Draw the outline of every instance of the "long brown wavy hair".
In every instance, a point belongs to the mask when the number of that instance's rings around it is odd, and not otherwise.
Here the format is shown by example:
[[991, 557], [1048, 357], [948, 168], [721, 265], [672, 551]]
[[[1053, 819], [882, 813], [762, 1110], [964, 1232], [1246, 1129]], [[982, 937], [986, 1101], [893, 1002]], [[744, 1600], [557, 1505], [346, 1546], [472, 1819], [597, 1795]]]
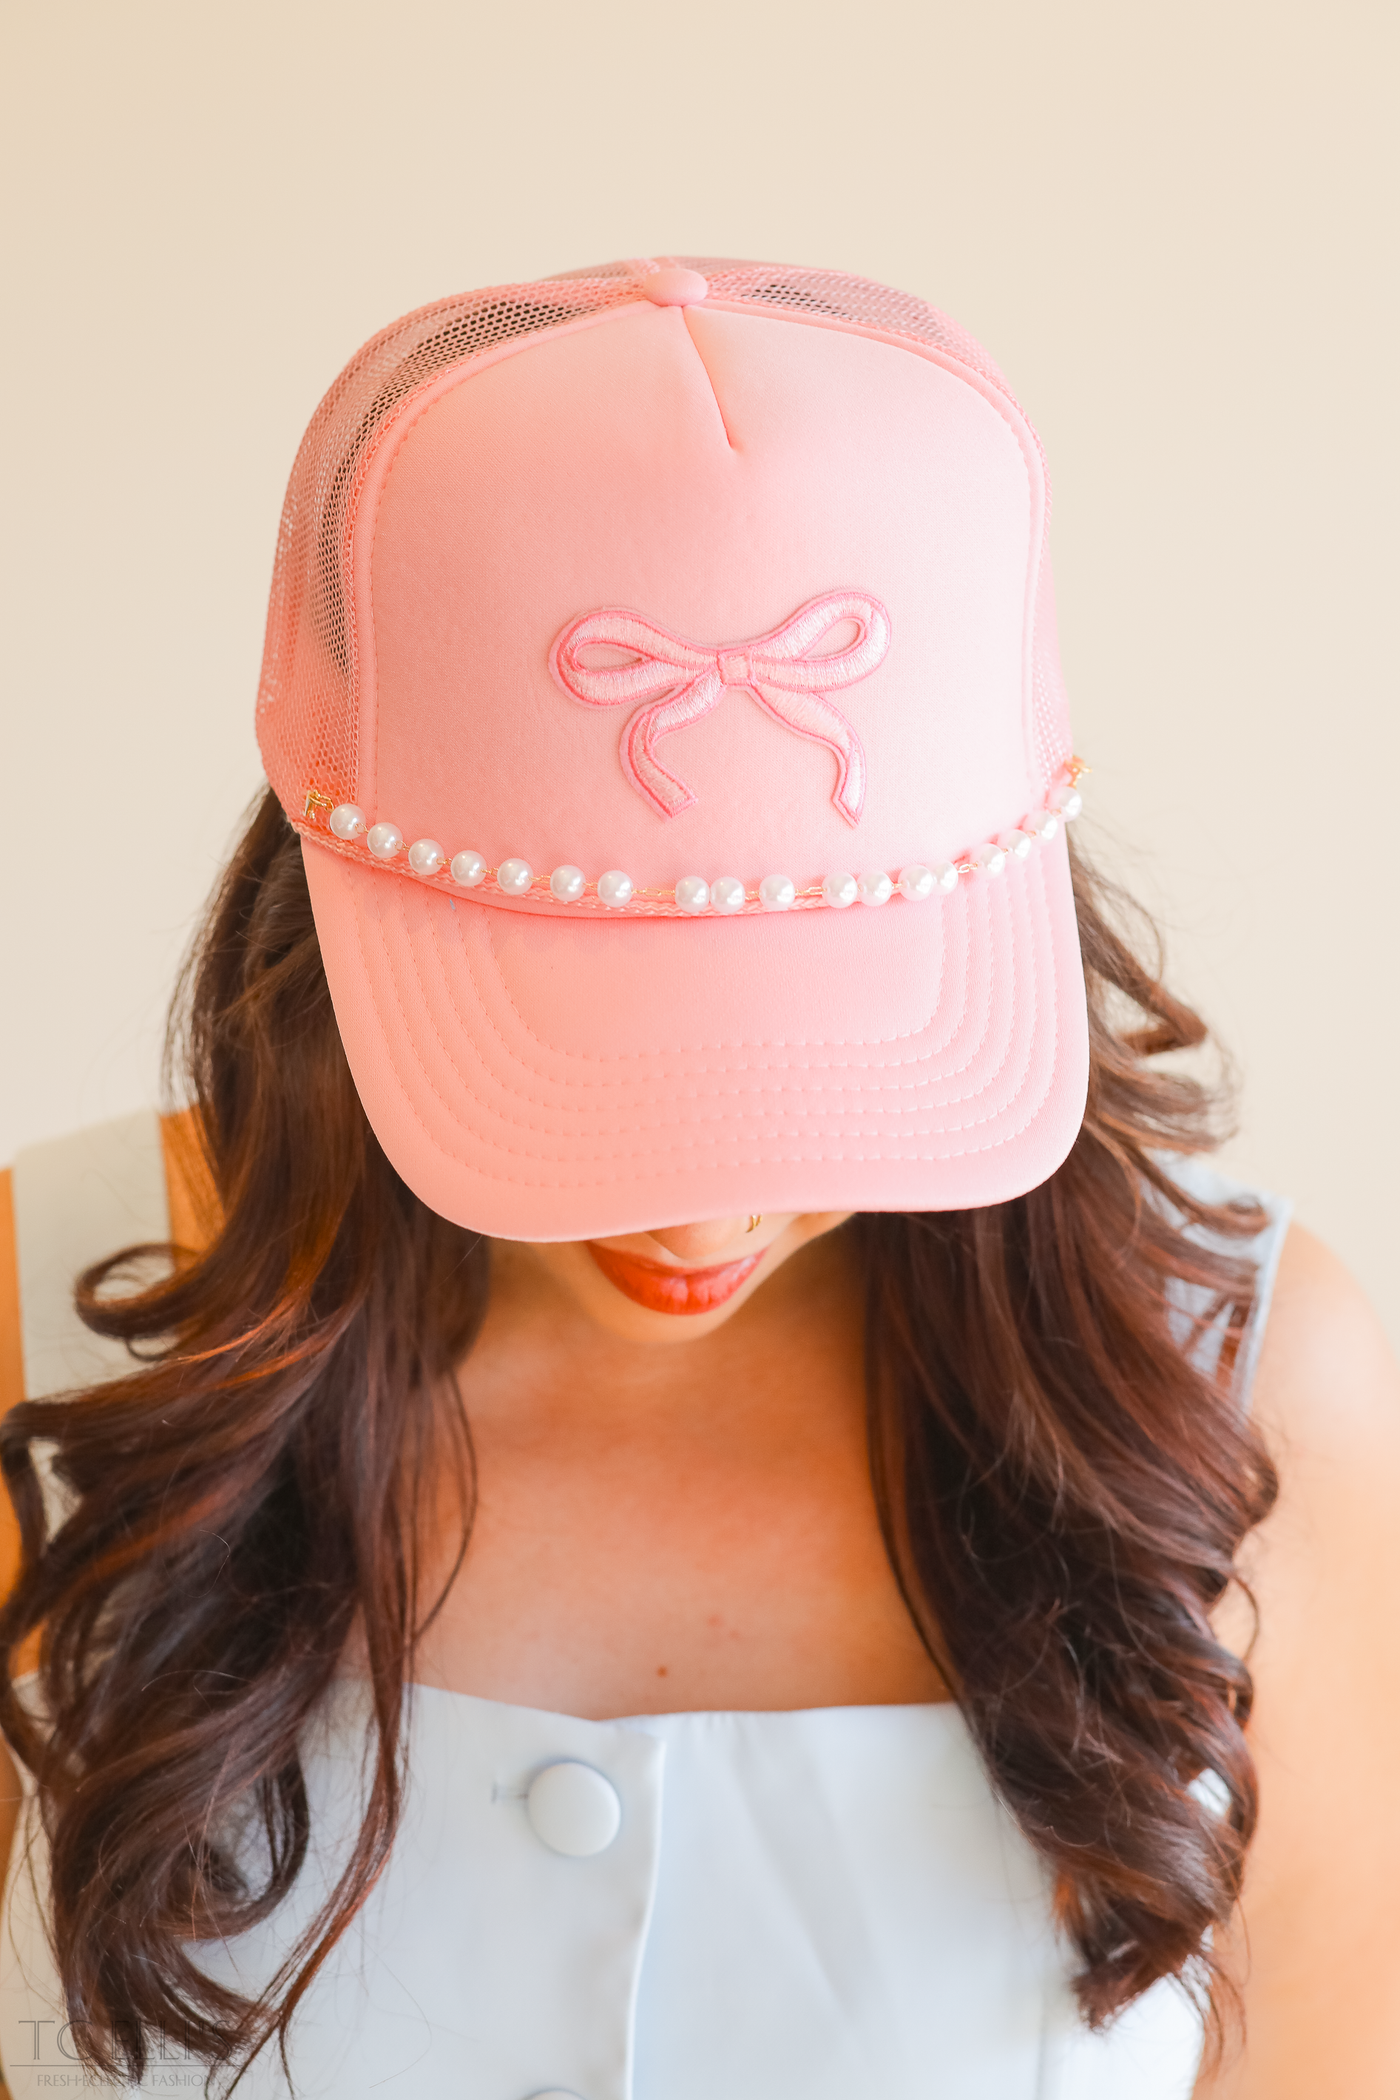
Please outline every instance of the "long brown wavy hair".
[[[212, 906], [177, 1003], [172, 1049], [195, 1106], [223, 1222], [204, 1250], [129, 1249], [85, 1272], [77, 1304], [90, 1329], [128, 1342], [134, 1368], [115, 1383], [15, 1408], [0, 1430], [0, 1456], [22, 1528], [22, 1574], [1, 1615], [0, 1725], [34, 1775], [51, 1859], [51, 1934], [75, 2037], [86, 2062], [107, 2075], [142, 2076], [149, 2032], [176, 2031], [216, 2070], [232, 2073], [270, 2039], [284, 2051], [295, 2007], [386, 1863], [401, 1805], [403, 1696], [424, 1622], [420, 1559], [449, 1478], [464, 1552], [473, 1512], [472, 1444], [455, 1377], [487, 1302], [491, 1244], [429, 1212], [391, 1169], [361, 1110], [334, 1023], [297, 839], [269, 792], [257, 807]], [[1206, 1033], [1124, 934], [1122, 900], [1075, 863], [1092, 1035], [1088, 1112], [1073, 1151], [1050, 1181], [1013, 1201], [973, 1211], [859, 1216], [845, 1227], [866, 1276], [870, 1462], [889, 1554], [917, 1628], [953, 1686], [996, 1790], [1050, 1869], [1085, 2016], [1096, 2025], [1168, 1974], [1219, 2000], [1209, 1936], [1233, 1911], [1256, 1814], [1248, 1669], [1211, 1631], [1242, 1538], [1270, 1509], [1275, 1476], [1234, 1390], [1234, 1368], [1253, 1305], [1253, 1265], [1230, 1245], [1261, 1229], [1259, 1210], [1199, 1203], [1167, 1177], [1163, 1157], [1211, 1149], [1215, 1098], [1200, 1082], [1153, 1061]], [[372, 1686], [371, 1774], [362, 1828], [338, 1886], [264, 1994], [250, 2001], [204, 1974], [190, 1943], [238, 1934], [275, 1910], [307, 1857], [310, 1810], [299, 1745], [354, 1633]], [[1173, 1322], [1183, 1284], [1223, 1343], [1209, 1371]], [[51, 1528], [31, 1447], [50, 1446], [67, 1513]], [[262, 1836], [255, 1878], [221, 1835], [250, 1820]], [[23, 1647], [39, 1629], [38, 1696], [13, 1689]]]

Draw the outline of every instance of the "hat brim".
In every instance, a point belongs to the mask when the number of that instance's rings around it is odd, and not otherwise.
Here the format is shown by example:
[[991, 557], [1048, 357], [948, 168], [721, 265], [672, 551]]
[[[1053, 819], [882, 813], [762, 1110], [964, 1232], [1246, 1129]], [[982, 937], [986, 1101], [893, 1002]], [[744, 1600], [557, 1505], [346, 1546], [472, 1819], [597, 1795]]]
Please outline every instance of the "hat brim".
[[396, 1171], [436, 1213], [492, 1236], [539, 1241], [597, 1238], [753, 1212], [934, 1211], [991, 1205], [1036, 1187], [1062, 1163], [1083, 1121], [1088, 1071], [1086, 999], [1067, 853], [1061, 837], [996, 878], [966, 878], [949, 898], [716, 919], [567, 919], [488, 905], [352, 861], [308, 839], [302, 848], [325, 968], [350, 1069], [371, 1125]]

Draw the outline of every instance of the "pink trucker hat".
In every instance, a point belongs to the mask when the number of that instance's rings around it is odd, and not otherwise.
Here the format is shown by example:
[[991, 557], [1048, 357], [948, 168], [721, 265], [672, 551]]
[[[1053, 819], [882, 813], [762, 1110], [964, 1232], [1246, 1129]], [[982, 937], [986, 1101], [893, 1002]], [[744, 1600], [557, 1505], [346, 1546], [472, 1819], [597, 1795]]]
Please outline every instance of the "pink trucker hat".
[[293, 470], [279, 542], [257, 719], [269, 779], [299, 833], [337, 1022], [368, 1118], [395, 1169], [433, 1210], [486, 1234], [540, 1240], [609, 1236], [723, 1215], [832, 1209], [935, 1210], [992, 1204], [1036, 1186], [1064, 1160], [1083, 1119], [1088, 1063], [1085, 994], [1063, 827], [1079, 803], [1055, 643], [1042, 452], [1003, 380], [976, 343], [922, 301], [837, 272], [670, 257], [468, 293], [397, 321], [354, 357], [316, 413]]

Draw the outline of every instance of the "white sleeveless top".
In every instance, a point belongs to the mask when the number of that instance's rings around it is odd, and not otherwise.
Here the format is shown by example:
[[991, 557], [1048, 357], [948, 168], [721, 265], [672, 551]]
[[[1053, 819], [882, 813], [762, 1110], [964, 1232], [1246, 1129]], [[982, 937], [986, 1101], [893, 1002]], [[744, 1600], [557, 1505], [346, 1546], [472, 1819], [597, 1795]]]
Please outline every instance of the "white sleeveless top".
[[[1079, 2025], [1069, 1984], [1073, 1960], [1053, 1927], [1046, 1870], [994, 1796], [957, 1706], [654, 1715], [599, 1723], [416, 1686], [409, 1696], [406, 1812], [385, 1874], [304, 2001], [291, 2031], [292, 2092], [314, 2100], [861, 2100], [1190, 2100], [1201, 2048], [1199, 2019], [1173, 1983], [1158, 1984], [1100, 2037]], [[15, 1173], [29, 1392], [92, 1377], [90, 1339], [64, 1319], [58, 1280], [124, 1238], [161, 1238], [165, 1228], [155, 1119], [138, 1119], [21, 1157]], [[309, 1865], [273, 1921], [198, 1958], [239, 1988], [257, 1990], [325, 1896], [356, 1823], [366, 1706], [362, 1687], [347, 1679], [323, 1708], [305, 1746], [314, 1835]], [[0, 1947], [0, 2052], [15, 2100], [78, 2086], [78, 2068], [44, 1934], [44, 1848], [16, 1841]], [[154, 1213], [118, 1228], [108, 1200], [100, 1245], [74, 1216], [66, 1249], [53, 1222], [91, 1172], [98, 1140], [106, 1198]], [[1288, 1211], [1265, 1197], [1271, 1223], [1253, 1247], [1261, 1289], [1241, 1377], [1251, 1377]], [[203, 2072], [172, 2037], [157, 2039], [140, 2093], [201, 2092]], [[274, 2051], [266, 2051], [239, 2089], [250, 2100], [285, 2100], [289, 2088]], [[120, 1178], [120, 1158], [145, 1162], [145, 1198]], [[1192, 1167], [1213, 1196], [1232, 1187]]]

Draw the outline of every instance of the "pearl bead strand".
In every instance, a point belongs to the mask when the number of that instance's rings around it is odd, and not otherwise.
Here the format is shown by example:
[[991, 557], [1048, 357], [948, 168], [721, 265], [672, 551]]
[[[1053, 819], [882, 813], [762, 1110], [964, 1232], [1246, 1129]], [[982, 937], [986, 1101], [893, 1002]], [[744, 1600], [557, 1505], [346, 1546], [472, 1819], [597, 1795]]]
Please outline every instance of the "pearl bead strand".
[[426, 883], [469, 891], [491, 882], [500, 894], [518, 899], [539, 893], [560, 906], [575, 906], [590, 898], [609, 911], [642, 911], [649, 915], [730, 916], [752, 909], [773, 913], [817, 905], [841, 911], [858, 902], [873, 909], [882, 906], [897, 893], [912, 904], [954, 892], [964, 878], [996, 879], [1012, 864], [1026, 861], [1037, 844], [1049, 844], [1084, 808], [1078, 781], [1087, 768], [1077, 757], [1066, 765], [1066, 777], [1017, 825], [977, 844], [956, 861], [908, 864], [899, 870], [834, 871], [801, 890], [790, 875], [771, 872], [750, 888], [737, 876], [681, 876], [672, 888], [639, 888], [624, 870], [610, 869], [591, 882], [579, 867], [566, 862], [543, 877], [521, 856], [507, 856], [493, 869], [479, 850], [463, 849], [450, 858], [438, 840], [422, 837], [406, 848], [400, 827], [384, 819], [370, 825], [363, 809], [351, 802], [330, 807], [330, 798], [308, 790], [304, 827], [310, 826], [313, 810], [329, 809], [325, 825], [344, 852], [364, 848], [385, 866], [405, 855], [409, 871]]

